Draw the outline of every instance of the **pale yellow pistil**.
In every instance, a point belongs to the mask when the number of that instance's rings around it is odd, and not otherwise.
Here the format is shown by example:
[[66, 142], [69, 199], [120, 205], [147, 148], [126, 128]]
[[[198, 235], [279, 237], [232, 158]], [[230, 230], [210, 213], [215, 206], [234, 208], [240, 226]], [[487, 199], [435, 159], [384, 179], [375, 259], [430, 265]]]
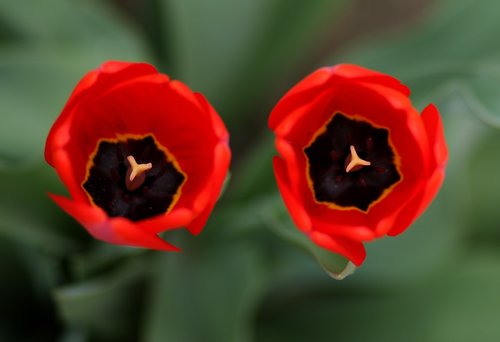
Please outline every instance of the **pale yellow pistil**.
[[355, 171], [360, 169], [364, 166], [368, 166], [371, 165], [371, 162], [361, 159], [358, 155], [353, 145], [351, 145], [350, 148], [350, 152], [351, 152], [345, 163], [346, 165], [346, 172]]
[[126, 178], [125, 180], [127, 189], [130, 191], [136, 190], [138, 188], [144, 183], [146, 176], [145, 172], [152, 168], [152, 163], [138, 164], [135, 159], [131, 154], [127, 159], [129, 163], [129, 167], [127, 171]]

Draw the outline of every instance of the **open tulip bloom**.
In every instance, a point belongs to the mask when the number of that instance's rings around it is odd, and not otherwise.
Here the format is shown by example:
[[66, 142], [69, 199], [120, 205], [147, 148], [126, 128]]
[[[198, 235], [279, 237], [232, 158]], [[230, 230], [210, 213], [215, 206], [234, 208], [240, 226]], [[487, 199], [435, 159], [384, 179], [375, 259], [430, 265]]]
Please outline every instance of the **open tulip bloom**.
[[46, 142], [45, 157], [48, 163], [55, 168], [60, 178], [70, 192], [71, 199], [51, 194], [55, 202], [85, 227], [94, 237], [111, 243], [165, 250], [178, 250], [174, 246], [159, 238], [157, 234], [163, 231], [184, 227], [194, 234], [200, 233], [217, 200], [229, 166], [230, 154], [227, 131], [219, 116], [203, 96], [190, 90], [183, 84], [157, 72], [152, 65], [141, 63], [109, 62], [85, 76], [76, 87], [58, 119], [52, 127]]
[[409, 89], [393, 77], [353, 65], [339, 65], [319, 69], [293, 87], [279, 102], [270, 114], [269, 125], [276, 135], [275, 143], [280, 156], [274, 158], [274, 170], [280, 192], [295, 224], [315, 243], [321, 247], [344, 256], [357, 266], [361, 265], [366, 255], [363, 243], [387, 235], [394, 236], [400, 234], [427, 208], [442, 184], [448, 155], [442, 124], [437, 108], [433, 105], [427, 106], [420, 115], [410, 102]]

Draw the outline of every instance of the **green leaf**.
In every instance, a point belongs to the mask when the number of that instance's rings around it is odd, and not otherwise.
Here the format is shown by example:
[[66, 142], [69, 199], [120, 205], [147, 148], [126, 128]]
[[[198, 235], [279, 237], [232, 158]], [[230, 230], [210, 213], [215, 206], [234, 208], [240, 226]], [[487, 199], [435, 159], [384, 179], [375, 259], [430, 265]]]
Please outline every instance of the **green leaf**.
[[17, 44], [36, 45], [50, 45], [54, 48], [62, 49], [67, 48], [87, 47], [93, 52], [101, 55], [114, 50], [127, 54], [127, 48], [131, 54], [144, 49], [144, 45], [140, 40], [138, 35], [119, 14], [116, 10], [105, 2], [87, 1], [80, 1], [68, 2], [64, 0], [47, 0], [42, 3], [35, 0], [25, 0], [17, 2], [5, 1], [0, 2], [0, 20], [15, 33], [16, 38], [24, 38]]
[[466, 191], [468, 201], [463, 208], [467, 217], [467, 221], [469, 229], [469, 235], [472, 239], [467, 242], [472, 243], [477, 239], [481, 242], [487, 244], [500, 244], [499, 217], [500, 219], [498, 201], [500, 190], [500, 183], [498, 180], [500, 173], [500, 160], [497, 156], [500, 148], [500, 136], [497, 131], [490, 130], [484, 132], [481, 142], [474, 147], [467, 167], [464, 171], [464, 176], [462, 180]]
[[277, 196], [273, 196], [270, 203], [266, 206], [267, 210], [261, 214], [263, 218], [264, 223], [276, 233], [283, 238], [291, 242], [304, 249], [311, 254], [325, 271], [334, 279], [341, 280], [350, 275], [356, 270], [356, 267], [345, 258], [322, 248], [314, 244], [306, 235], [299, 231], [292, 221], [281, 199]]
[[262, 229], [263, 226], [269, 229], [279, 237], [278, 245], [290, 243], [303, 250], [311, 257], [318, 262], [321, 267], [332, 277], [339, 280], [343, 279], [354, 272], [355, 267], [351, 264], [343, 257], [317, 246], [304, 234], [297, 229], [291, 219], [288, 212], [285, 207], [279, 193], [276, 192], [268, 196], [264, 196], [229, 207], [221, 212], [218, 226], [226, 227], [224, 233], [228, 235], [244, 236], [250, 232]]
[[494, 92], [493, 88], [498, 87], [499, 83], [498, 77], [500, 49], [497, 33], [500, 29], [500, 23], [497, 19], [496, 13], [500, 10], [500, 3], [494, 0], [486, 0], [479, 2], [472, 0], [440, 0], [428, 17], [422, 20], [418, 27], [407, 33], [395, 35], [391, 38], [382, 37], [360, 42], [340, 56], [334, 56], [331, 61], [347, 61], [385, 72], [395, 76], [411, 87], [414, 100], [419, 107], [435, 101], [435, 97], [451, 86], [464, 88], [488, 109], [487, 120], [493, 122], [498, 127], [499, 104], [496, 96], [491, 96]]
[[463, 92], [467, 99], [472, 111], [481, 119], [486, 123], [500, 130], [500, 101], [497, 90], [500, 83], [500, 62], [499, 64], [484, 66], [477, 69], [473, 75], [467, 80], [467, 84], [463, 88]]
[[[174, 0], [166, 3], [165, 10], [171, 29], [167, 34], [173, 55], [174, 68], [178, 71], [177, 76], [194, 89], [203, 92], [221, 113], [230, 129], [244, 122], [244, 116], [255, 117], [257, 103], [287, 77], [288, 72], [295, 72], [300, 63], [309, 58], [313, 51], [319, 51], [314, 39], [320, 37], [324, 28], [338, 16], [343, 4], [348, 3], [343, 0], [325, 0], [304, 2], [283, 0], [272, 0], [237, 1], [225, 0], [209, 2]], [[242, 143], [236, 135], [232, 142]]]
[[500, 329], [496, 319], [500, 312], [500, 299], [498, 295], [498, 289], [500, 285], [500, 274], [496, 271], [500, 262], [500, 255], [497, 250], [478, 250], [456, 263], [455, 267], [451, 268], [436, 282], [436, 286], [429, 286], [425, 292], [427, 305], [432, 308], [432, 319], [427, 322], [428, 326], [424, 331], [428, 337], [422, 339], [429, 341], [449, 341], [464, 342], [473, 340], [490, 341], [497, 340], [500, 336]]
[[54, 204], [47, 194], [49, 190], [60, 193], [65, 193], [53, 169], [45, 165], [39, 164], [34, 166], [8, 171], [0, 171], [0, 186], [2, 190], [0, 194], [0, 236], [4, 236], [24, 244], [31, 246], [41, 252], [53, 255], [62, 256], [69, 252], [81, 248], [83, 244], [89, 240], [86, 233], [73, 220]]
[[252, 243], [244, 241], [222, 244], [217, 247], [207, 249], [198, 241], [190, 248], [184, 249], [183, 254], [159, 254], [156, 267], [156, 275], [151, 299], [148, 306], [149, 310], [145, 320], [146, 324], [142, 341], [251, 341], [252, 329], [252, 317], [260, 298], [265, 280], [265, 270], [263, 257]]
[[145, 257], [143, 256], [148, 253], [146, 249], [134, 247], [121, 246], [98, 242], [95, 248], [89, 249], [79, 253], [72, 254], [69, 259], [69, 271], [71, 271], [71, 277], [78, 281], [88, 280], [111, 271], [128, 259]]
[[473, 340], [494, 341], [500, 336], [500, 329], [495, 320], [498, 316], [500, 303], [497, 295], [500, 278], [497, 271], [500, 258], [498, 252], [483, 252], [475, 256], [469, 255], [458, 258], [445, 269], [421, 283], [409, 285], [399, 290], [384, 290], [369, 282], [356, 283], [357, 276], [331, 286], [320, 284], [312, 286], [303, 286], [295, 291], [276, 290], [272, 292], [271, 300], [265, 302], [257, 315], [256, 326], [256, 340], [265, 342], [278, 340], [295, 341], [313, 340], [318, 342], [335, 340], [344, 341], [431, 341], [469, 341]]
[[[51, 303], [49, 294], [50, 288], [56, 284], [60, 277], [56, 261], [46, 255], [33, 251], [28, 245], [0, 236], [0, 273], [2, 277], [0, 284], [0, 317], [0, 340], [5, 341], [45, 341], [54, 340], [59, 330], [59, 323]], [[27, 325], [31, 328], [26, 329]]]
[[112, 341], [124, 341], [135, 340], [139, 323], [140, 302], [144, 292], [143, 282], [148, 273], [149, 258], [136, 258], [123, 264], [112, 271], [87, 281], [59, 287], [54, 290], [53, 294], [59, 315], [67, 327], [87, 333], [91, 340]]
[[425, 318], [425, 311], [419, 308], [416, 296], [404, 298], [398, 296], [353, 288], [350, 283], [351, 290], [328, 287], [326, 286], [311, 288], [284, 296], [274, 292], [274, 301], [267, 302], [257, 316], [256, 329], [256, 340], [260, 342], [282, 341], [299, 342], [308, 340], [320, 342], [335, 341], [378, 341], [395, 342], [403, 340], [411, 342], [422, 342], [421, 336], [422, 322]]
[[248, 201], [253, 197], [257, 198], [263, 196], [275, 193], [277, 189], [272, 166], [272, 159], [277, 153], [275, 149], [273, 137], [270, 132], [266, 132], [266, 134], [258, 137], [256, 143], [251, 150], [242, 156], [239, 162], [235, 167], [231, 183], [226, 194], [227, 200], [233, 203], [236, 201]]
[[41, 159], [43, 155], [43, 146], [50, 127], [62, 109], [67, 98], [79, 79], [87, 72], [109, 59], [129, 59], [142, 60], [146, 58], [143, 46], [137, 34], [129, 29], [127, 25], [109, 8], [98, 2], [70, 2], [59, 0], [51, 0], [42, 4], [36, 0], [15, 2], [0, 2], [0, 20], [14, 31], [17, 39], [9, 41], [0, 46], [0, 118], [3, 123], [0, 127], [0, 168]]
[[237, 69], [242, 60], [246, 60], [246, 56], [250, 53], [258, 32], [259, 26], [255, 24], [267, 9], [267, 1], [262, 0], [241, 2], [226, 0], [211, 2], [175, 0], [165, 3], [164, 9], [171, 25], [166, 28], [173, 30], [167, 33], [174, 58], [174, 66], [178, 73], [178, 77], [195, 89], [201, 90], [211, 99], [218, 95], [223, 95], [227, 87], [225, 83]]

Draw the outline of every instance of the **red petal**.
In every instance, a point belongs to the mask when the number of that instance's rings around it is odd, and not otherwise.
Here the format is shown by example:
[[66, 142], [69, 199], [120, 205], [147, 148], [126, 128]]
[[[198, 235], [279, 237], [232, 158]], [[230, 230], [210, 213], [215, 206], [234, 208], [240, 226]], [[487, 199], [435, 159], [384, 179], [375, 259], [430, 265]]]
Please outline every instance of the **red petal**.
[[275, 133], [286, 140], [297, 149], [301, 150], [308, 145], [316, 132], [331, 118], [333, 113], [340, 112], [350, 116], [354, 116], [367, 120], [380, 127], [388, 128], [391, 132], [391, 139], [399, 155], [404, 156], [409, 160], [402, 160], [402, 172], [410, 179], [419, 179], [423, 178], [422, 169], [428, 170], [429, 155], [427, 136], [422, 120], [407, 98], [400, 93], [379, 85], [359, 82], [359, 84], [351, 83], [340, 83], [315, 95], [308, 103], [293, 109], [286, 118], [282, 120], [279, 126], [275, 128]]
[[404, 209], [398, 216], [396, 221], [388, 234], [392, 236], [397, 235], [404, 231], [416, 219], [421, 215], [433, 200], [442, 184], [445, 175], [444, 170], [448, 157], [448, 152], [444, 136], [444, 131], [441, 119], [437, 108], [431, 104], [424, 109], [422, 113], [422, 118], [429, 141], [430, 157], [430, 166], [432, 174], [422, 187], [419, 193]]
[[[403, 121], [401, 127], [396, 127], [389, 121], [397, 119], [397, 115], [386, 115], [385, 123], [382, 124], [383, 127], [389, 127], [391, 130], [391, 139], [397, 151], [401, 158], [402, 171], [406, 178], [419, 179], [423, 178], [429, 174], [430, 166], [430, 162], [429, 145], [425, 128], [421, 117], [406, 97], [402, 96], [398, 93], [379, 86], [363, 84], [364, 86], [374, 91], [390, 103], [395, 110], [400, 110], [400, 116]], [[378, 118], [383, 122], [380, 116], [385, 115], [381, 111]]]
[[294, 222], [298, 228], [307, 233], [312, 230], [312, 225], [311, 220], [302, 203], [300, 198], [291, 190], [288, 176], [287, 167], [283, 159], [274, 156], [273, 161], [274, 171], [278, 187], [281, 193], [284, 202]]
[[444, 167], [447, 162], [448, 158], [448, 151], [445, 139], [444, 130], [441, 118], [437, 108], [433, 104], [429, 104], [423, 111], [421, 116], [426, 130], [429, 141], [429, 145], [433, 156], [433, 167]]
[[175, 208], [166, 214], [153, 217], [149, 219], [142, 220], [137, 222], [138, 226], [144, 231], [155, 234], [166, 231], [180, 228], [185, 227], [193, 220], [193, 213], [191, 210], [184, 208]]
[[67, 152], [63, 149], [57, 149], [52, 155], [52, 159], [54, 163], [54, 166], [59, 177], [68, 190], [72, 198], [77, 201], [90, 204], [87, 194], [83, 190], [79, 183], [75, 178], [75, 172], [74, 168], [75, 166]]
[[164, 251], [181, 251], [178, 247], [170, 244], [163, 240], [155, 234], [151, 234], [140, 229], [140, 227], [129, 220], [124, 218], [115, 218], [111, 220], [111, 226], [116, 238], [108, 242], [116, 244], [140, 247]]
[[354, 65], [346, 64], [341, 64], [330, 68], [322, 68], [312, 73], [302, 80], [283, 96], [273, 110], [269, 118], [269, 127], [273, 130], [294, 110], [298, 107], [306, 104], [311, 101], [322, 91], [326, 89], [326, 86], [333, 87], [335, 82], [345, 83], [347, 81], [373, 83], [396, 91], [406, 97], [410, 95], [410, 90], [397, 79], [385, 74]]
[[98, 71], [92, 71], [83, 77], [77, 85], [70, 96], [70, 97], [58, 118], [57, 118], [48, 135], [45, 148], [45, 160], [52, 166], [54, 166], [53, 157], [53, 153], [59, 148], [63, 147], [69, 139], [69, 130], [67, 130], [63, 133], [64, 137], [63, 138], [59, 137], [61, 128], [62, 125], [67, 124], [67, 120], [73, 109], [76, 103], [76, 98], [83, 92], [84, 92], [94, 84], [98, 77]]
[[218, 199], [224, 182], [226, 177], [230, 162], [231, 157], [231, 153], [229, 148], [225, 142], [221, 142], [216, 146], [214, 154], [214, 168], [213, 172], [209, 178], [210, 180], [205, 189], [199, 193], [193, 204], [193, 210], [196, 212], [201, 212], [197, 218], [190, 224], [186, 227], [190, 232], [195, 235], [199, 234], [204, 226]]
[[182, 170], [189, 175], [200, 175], [189, 177], [185, 187], [185, 191], [194, 188], [208, 176], [200, 170], [212, 169], [212, 152], [215, 145], [218, 141], [211, 123], [211, 116], [204, 111], [194, 96], [187, 97], [179, 91], [179, 83], [169, 82], [167, 76], [157, 74], [145, 76], [120, 83], [92, 100], [80, 105], [71, 126], [71, 142], [66, 147], [74, 162], [79, 161], [78, 173], [74, 176], [80, 183], [84, 180], [87, 159], [94, 151], [100, 139], [113, 139], [120, 135], [140, 135], [153, 134], [160, 144], [168, 150], [177, 160]]
[[407, 97], [410, 95], [410, 91], [408, 87], [404, 85], [397, 79], [391, 76], [355, 65], [351, 64], [341, 64], [333, 67], [332, 71], [335, 75], [340, 76], [344, 78], [351, 79], [357, 82], [365, 82], [379, 84], [397, 91]]
[[99, 79], [96, 85], [98, 87], [94, 89], [98, 94], [108, 89], [109, 87], [131, 79], [142, 77], [142, 76], [158, 74], [158, 72], [155, 67], [147, 63], [134, 63], [114, 61], [106, 62], [98, 68], [99, 74]]
[[336, 235], [356, 241], [368, 241], [373, 240], [376, 236], [374, 229], [366, 225], [362, 225], [356, 222], [341, 222], [346, 221], [344, 215], [338, 215], [340, 211], [330, 210], [332, 219], [326, 222], [325, 217], [314, 217], [314, 229], [328, 235]]
[[337, 236], [329, 235], [317, 231], [313, 231], [309, 235], [312, 241], [321, 247], [336, 253], [340, 254], [348, 259], [358, 267], [362, 264], [366, 257], [366, 251], [362, 243], [343, 238]]
[[310, 141], [318, 129], [322, 127], [331, 117], [333, 113], [331, 109], [333, 103], [337, 97], [335, 93], [336, 89], [332, 88], [317, 93], [309, 101], [298, 106], [291, 110], [285, 118], [275, 127], [274, 131], [277, 136], [287, 139], [293, 139], [294, 146], [306, 146]]
[[287, 183], [293, 193], [302, 198], [308, 194], [312, 195], [312, 193], [307, 182], [305, 175], [306, 170], [304, 154], [300, 151], [298, 151], [287, 141], [280, 138], [276, 138], [275, 143], [277, 149], [283, 160], [285, 167], [282, 169], [286, 170], [287, 176]]
[[143, 247], [160, 250], [171, 251], [178, 251], [178, 248], [169, 244], [154, 234], [151, 234], [140, 229], [140, 226], [126, 219], [120, 218], [109, 218], [102, 209], [82, 203], [76, 202], [61, 196], [50, 194], [49, 196], [64, 210], [70, 215], [74, 217], [90, 234], [96, 238], [114, 244]]
[[211, 124], [212, 128], [214, 129], [215, 133], [220, 140], [226, 142], [229, 140], [229, 135], [224, 123], [221, 118], [205, 97], [205, 96], [199, 93], [194, 93], [195, 96], [200, 104], [205, 110], [205, 112], [210, 114]]
[[297, 107], [310, 101], [315, 94], [321, 92], [322, 86], [326, 85], [331, 75], [331, 68], [322, 68], [317, 70], [302, 80], [286, 93], [274, 108], [270, 115], [268, 123], [270, 128], [273, 130], [279, 125], [284, 118], [288, 116], [290, 111]]
[[424, 187], [425, 181], [421, 180], [415, 182], [402, 180], [400, 183], [393, 188], [390, 193], [378, 203], [377, 203], [371, 208], [367, 214], [373, 228], [377, 237], [384, 236], [394, 225], [399, 213], [407, 207], [412, 199], [416, 196], [418, 196], [419, 191]]
[[333, 75], [340, 76], [344, 78], [352, 79], [370, 77], [375, 77], [384, 76], [392, 78], [392, 77], [377, 71], [369, 69], [353, 64], [337, 64], [331, 68]]
[[432, 201], [436, 195], [443, 182], [445, 174], [443, 169], [438, 169], [428, 181], [418, 196], [414, 197], [411, 202], [407, 204], [398, 216], [391, 230], [386, 234], [393, 236], [398, 235], [411, 225], [424, 211]]
[[[52, 127], [47, 138], [45, 149], [45, 157], [48, 163], [57, 169], [65, 167], [56, 165], [54, 157], [60, 150], [67, 149], [67, 157], [59, 159], [69, 160], [73, 166], [72, 170], [76, 173], [70, 177], [79, 185], [83, 180], [85, 173], [86, 165], [88, 158], [95, 147], [96, 140], [103, 137], [98, 135], [100, 129], [110, 125], [105, 123], [103, 119], [99, 120], [94, 120], [86, 136], [79, 130], [85, 130], [86, 125], [80, 126], [80, 120], [74, 120], [76, 114], [77, 118], [86, 117], [89, 113], [82, 110], [86, 103], [116, 84], [134, 78], [158, 73], [152, 65], [141, 63], [109, 62], [102, 65], [98, 70], [88, 73], [78, 84], [70, 97], [61, 114]], [[82, 140], [86, 144], [75, 144], [69, 142], [74, 139], [83, 136]], [[75, 185], [64, 184], [69, 187], [75, 188]]]

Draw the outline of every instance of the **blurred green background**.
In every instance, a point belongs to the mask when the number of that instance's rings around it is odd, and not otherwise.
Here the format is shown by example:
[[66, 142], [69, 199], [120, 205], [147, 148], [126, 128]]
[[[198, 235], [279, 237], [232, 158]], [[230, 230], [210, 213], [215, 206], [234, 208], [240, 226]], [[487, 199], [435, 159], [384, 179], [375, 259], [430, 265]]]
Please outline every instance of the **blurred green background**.
[[[0, 0], [0, 341], [221, 341], [432, 341], [500, 341], [500, 80], [500, 2], [496, 0], [327, 0], [305, 1], [283, 0], [18, 0]], [[444, 187], [428, 211], [402, 236], [369, 243], [367, 260], [355, 274], [340, 282], [329, 278], [312, 254], [281, 237], [295, 232], [276, 190], [271, 164], [274, 148], [266, 123], [269, 112], [286, 90], [317, 67], [343, 62], [355, 63], [394, 75], [412, 88], [412, 99], [419, 110], [432, 101], [442, 112], [451, 156]], [[159, 69], [205, 95], [223, 117], [229, 129], [234, 156], [231, 181], [202, 235], [194, 238], [181, 231], [165, 235], [184, 250], [180, 254], [170, 254], [109, 245], [91, 239], [88, 234], [49, 200], [47, 192], [66, 193], [54, 172], [43, 160], [43, 146], [49, 129], [81, 76], [109, 59], [153, 62]]]

